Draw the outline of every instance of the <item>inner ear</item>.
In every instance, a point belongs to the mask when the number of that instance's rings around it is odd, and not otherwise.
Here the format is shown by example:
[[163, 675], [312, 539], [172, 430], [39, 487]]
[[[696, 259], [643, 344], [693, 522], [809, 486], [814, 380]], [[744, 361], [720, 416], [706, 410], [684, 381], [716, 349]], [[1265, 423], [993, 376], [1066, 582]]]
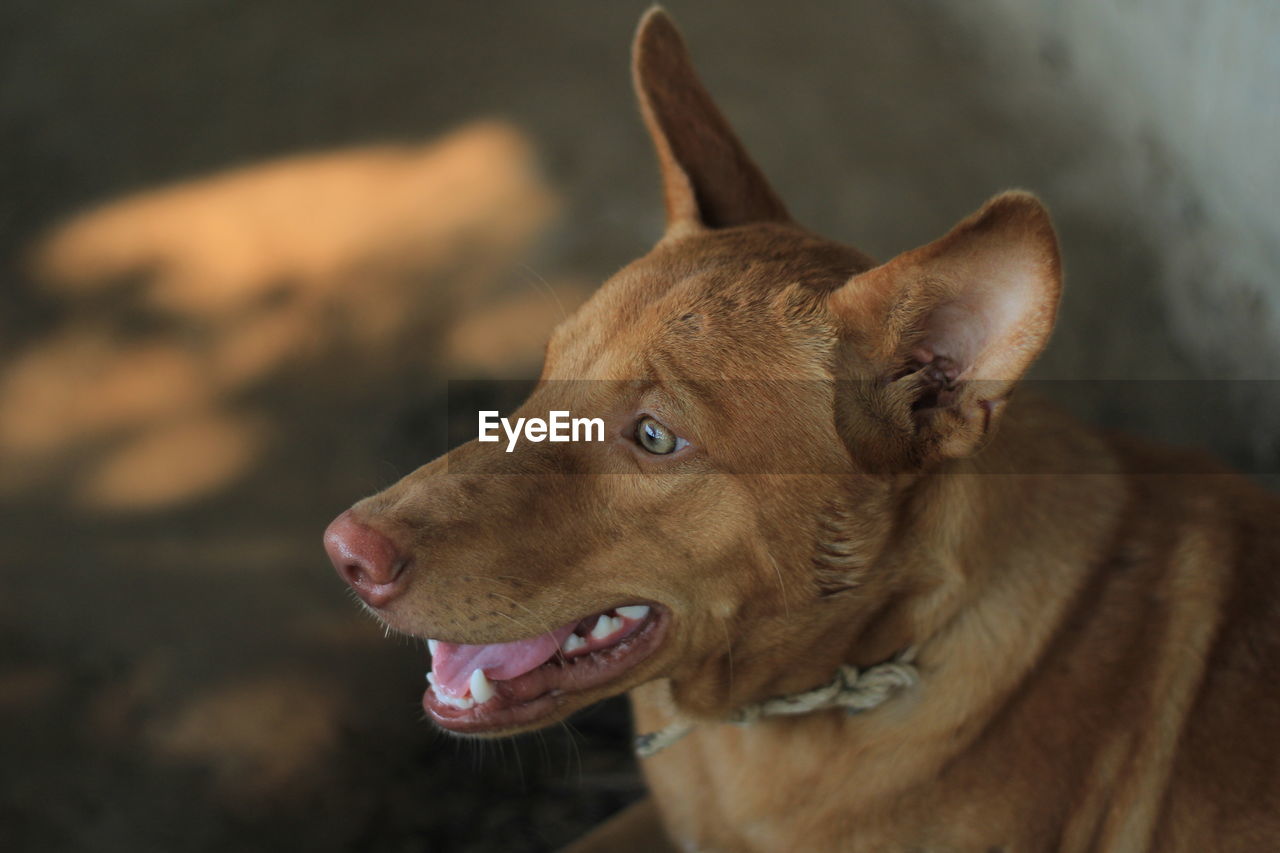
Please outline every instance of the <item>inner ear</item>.
[[962, 365], [945, 355], [939, 355], [926, 346], [921, 346], [914, 349], [908, 366], [895, 380], [914, 375], [918, 377], [918, 390], [912, 397], [911, 410], [918, 411], [939, 408], [953, 403], [960, 378], [964, 371]]
[[944, 405], [953, 398], [947, 393], [966, 381], [1016, 379], [1024, 367], [1019, 357], [1025, 349], [1013, 345], [1037, 312], [1039, 295], [1036, 288], [1024, 286], [1034, 278], [1017, 278], [1002, 282], [1002, 276], [978, 270], [967, 270], [960, 282], [968, 280], [971, 284], [946, 283], [928, 279], [921, 281], [912, 301], [920, 305], [921, 318], [904, 332], [898, 351], [905, 356], [907, 365], [899, 374], [919, 373], [935, 399], [918, 406]]
[[831, 295], [829, 304], [871, 375], [873, 386], [883, 389], [876, 404], [882, 423], [894, 424], [915, 447], [917, 457], [962, 455], [973, 450], [986, 435], [1017, 380], [1048, 342], [1060, 295], [1060, 269], [1056, 239], [1046, 210], [1027, 193], [1004, 193], [940, 239], [857, 276]]
[[990, 317], [991, 308], [964, 306], [956, 302], [944, 302], [931, 311], [916, 331], [907, 336], [916, 342], [906, 348], [906, 364], [891, 377], [891, 382], [900, 383], [899, 393], [910, 401], [910, 409], [915, 419], [929, 418], [942, 411], [961, 412], [963, 402], [968, 398], [983, 435], [990, 429], [993, 415], [1002, 404], [1012, 383], [1001, 383], [976, 378], [981, 365], [989, 364], [993, 349], [999, 344], [996, 333], [1002, 326]]
[[685, 223], [717, 228], [767, 221], [790, 222], [788, 213], [699, 80], [679, 31], [664, 11], [654, 7], [640, 21], [633, 48], [633, 80], [643, 116], [658, 154], [668, 229]]
[[913, 359], [926, 367], [929, 373], [938, 379], [950, 382], [958, 381], [978, 360], [983, 351], [990, 346], [990, 333], [995, 323], [988, 322], [980, 308], [972, 310], [953, 302], [940, 305], [929, 314], [918, 342], [912, 350]]

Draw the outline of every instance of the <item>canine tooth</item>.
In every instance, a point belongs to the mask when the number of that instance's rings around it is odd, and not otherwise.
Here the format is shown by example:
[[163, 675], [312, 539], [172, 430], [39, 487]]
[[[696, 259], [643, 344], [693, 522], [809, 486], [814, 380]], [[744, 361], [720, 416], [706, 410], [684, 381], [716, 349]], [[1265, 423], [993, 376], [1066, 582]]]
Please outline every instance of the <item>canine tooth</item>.
[[615, 617], [610, 617], [606, 614], [602, 614], [597, 621], [591, 632], [591, 637], [598, 639], [603, 639], [621, 628], [622, 624], [621, 620]]
[[639, 620], [644, 618], [649, 612], [650, 607], [641, 605], [635, 606], [628, 606], [616, 608], [616, 613], [620, 616], [632, 620]]
[[436, 655], [438, 646], [438, 641], [434, 639], [428, 639], [427, 642], [430, 654], [434, 657]]
[[478, 668], [473, 671], [470, 680], [470, 687], [471, 695], [477, 704], [483, 704], [493, 697], [495, 691], [491, 683], [487, 678], [483, 670]]
[[564, 652], [569, 653], [586, 646], [586, 640], [575, 633], [568, 636], [563, 643], [562, 648]]

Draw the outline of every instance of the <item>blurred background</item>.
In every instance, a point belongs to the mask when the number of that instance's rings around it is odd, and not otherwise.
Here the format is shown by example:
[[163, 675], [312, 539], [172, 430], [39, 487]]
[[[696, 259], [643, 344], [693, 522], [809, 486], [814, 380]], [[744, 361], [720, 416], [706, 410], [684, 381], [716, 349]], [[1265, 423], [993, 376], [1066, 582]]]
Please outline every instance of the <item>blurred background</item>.
[[[542, 735], [482, 748], [435, 735], [420, 717], [425, 651], [385, 637], [351, 602], [319, 546], [331, 516], [441, 451], [448, 380], [536, 376], [546, 332], [611, 272], [649, 247], [662, 230], [655, 167], [629, 92], [628, 43], [644, 4], [551, 0], [536, 3], [340, 2], [333, 0], [111, 0], [90, 4], [8, 0], [0, 10], [0, 647], [0, 849], [50, 851], [350, 850], [523, 851], [552, 850], [640, 794], [623, 703], [609, 703]], [[1017, 185], [1039, 192], [1055, 213], [1065, 253], [1068, 286], [1058, 334], [1037, 371], [1041, 378], [1126, 381], [1132, 393], [1076, 396], [1072, 404], [1102, 423], [1211, 449], [1257, 476], [1277, 470], [1279, 406], [1271, 381], [1280, 371], [1280, 8], [1267, 0], [1139, 0], [791, 3], [671, 0], [706, 81], [801, 223], [883, 258], [934, 238], [996, 191]]]

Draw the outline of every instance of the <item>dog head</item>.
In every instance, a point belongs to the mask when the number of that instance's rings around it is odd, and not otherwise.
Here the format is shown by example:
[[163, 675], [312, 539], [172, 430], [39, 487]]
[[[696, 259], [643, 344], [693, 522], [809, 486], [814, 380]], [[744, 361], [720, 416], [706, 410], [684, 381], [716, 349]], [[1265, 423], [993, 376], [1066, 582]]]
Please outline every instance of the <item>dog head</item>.
[[667, 218], [667, 232], [651, 252], [619, 272], [551, 335], [541, 381], [511, 421], [562, 411], [602, 421], [600, 441], [469, 442], [350, 508], [329, 527], [325, 543], [338, 571], [390, 628], [431, 641], [434, 672], [423, 705], [438, 725], [457, 733], [502, 734], [545, 725], [593, 702], [656, 678], [669, 678], [676, 704], [689, 715], [720, 716], [745, 702], [820, 684], [843, 660], [884, 657], [911, 637], [911, 607], [927, 580], [883, 565], [906, 492], [929, 472], [979, 448], [999, 421], [1012, 386], [1047, 342], [1059, 296], [1059, 265], [1053, 228], [1040, 202], [1023, 192], [999, 195], [939, 240], [878, 265], [854, 249], [817, 237], [796, 225], [696, 78], [680, 36], [665, 13], [654, 10], [642, 20], [634, 45], [633, 72], [641, 109], [658, 154]]

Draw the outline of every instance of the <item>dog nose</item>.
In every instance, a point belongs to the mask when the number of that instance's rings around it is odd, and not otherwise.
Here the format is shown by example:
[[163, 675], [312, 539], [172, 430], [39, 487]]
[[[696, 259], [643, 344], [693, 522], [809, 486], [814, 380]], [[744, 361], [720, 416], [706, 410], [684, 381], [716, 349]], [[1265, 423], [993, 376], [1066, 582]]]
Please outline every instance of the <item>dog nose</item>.
[[337, 572], [365, 602], [374, 607], [382, 607], [399, 595], [403, 587], [401, 581], [408, 561], [388, 537], [369, 526], [354, 519], [349, 509], [337, 517], [327, 528], [324, 535], [324, 547]]

